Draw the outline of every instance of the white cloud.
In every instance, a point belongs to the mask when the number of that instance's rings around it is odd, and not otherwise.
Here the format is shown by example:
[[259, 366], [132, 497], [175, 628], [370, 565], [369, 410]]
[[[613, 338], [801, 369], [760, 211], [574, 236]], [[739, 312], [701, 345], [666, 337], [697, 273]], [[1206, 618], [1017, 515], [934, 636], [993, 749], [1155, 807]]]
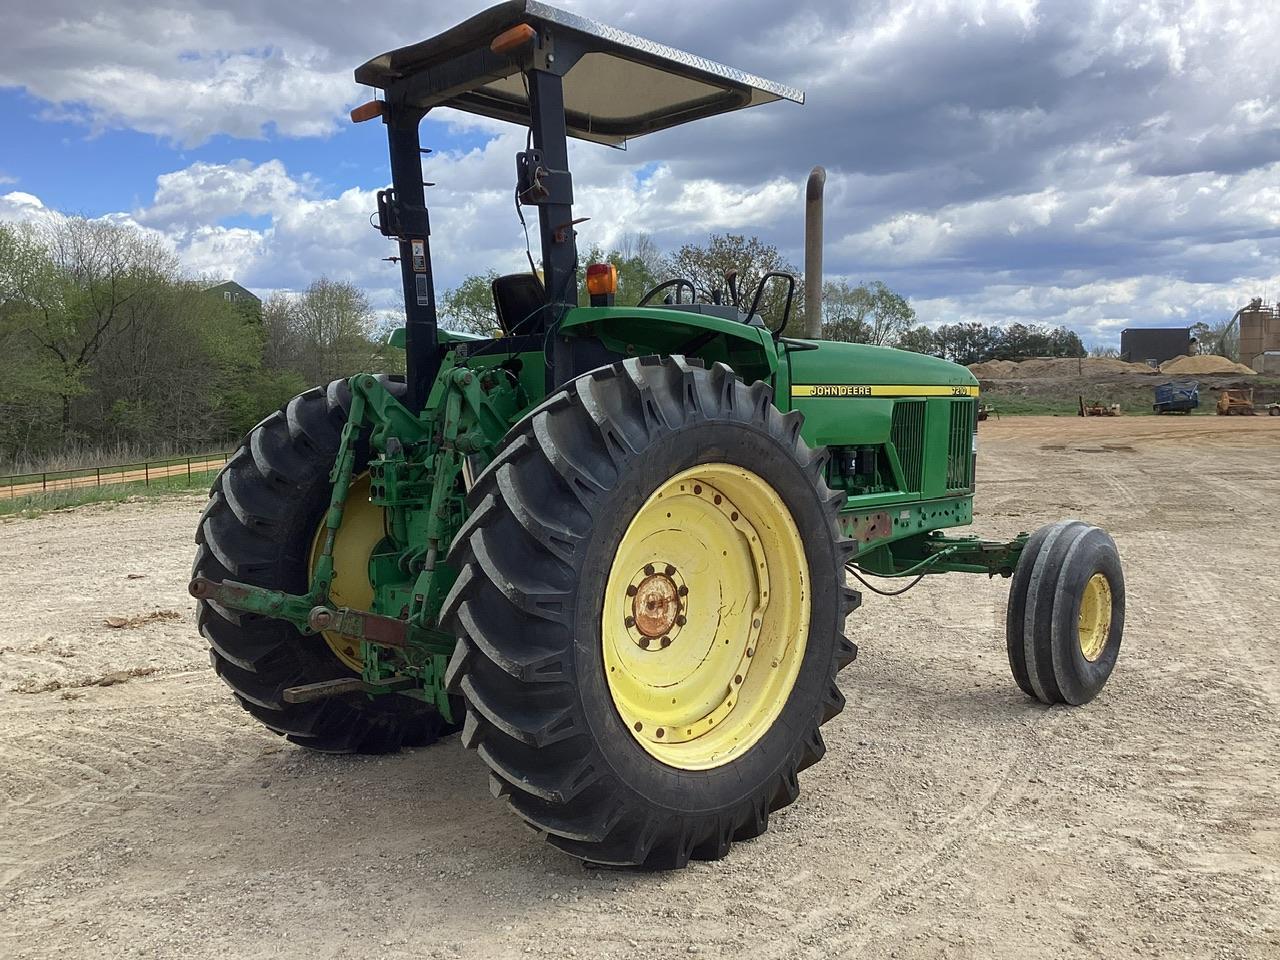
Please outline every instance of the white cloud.
[[157, 189], [151, 204], [137, 213], [139, 221], [153, 225], [172, 228], [214, 224], [225, 218], [240, 215], [260, 216], [269, 215], [314, 192], [309, 182], [295, 180], [289, 176], [282, 162], [273, 160], [255, 166], [245, 159], [223, 164], [199, 162], [181, 170], [164, 174], [157, 178]]
[[0, 222], [18, 223], [23, 222], [35, 222], [60, 216], [56, 212], [45, 206], [39, 198], [29, 193], [15, 191], [0, 195]]

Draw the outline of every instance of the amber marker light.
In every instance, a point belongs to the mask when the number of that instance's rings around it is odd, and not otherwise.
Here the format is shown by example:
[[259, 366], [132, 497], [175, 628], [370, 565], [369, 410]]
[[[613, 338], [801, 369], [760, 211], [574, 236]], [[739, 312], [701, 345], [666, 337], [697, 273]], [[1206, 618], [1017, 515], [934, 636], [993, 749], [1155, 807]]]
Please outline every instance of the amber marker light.
[[350, 116], [353, 123], [360, 123], [383, 115], [384, 109], [384, 101], [372, 100], [356, 107], [350, 112]]
[[532, 42], [537, 34], [529, 24], [520, 24], [503, 32], [493, 39], [490, 46], [492, 52], [499, 54], [508, 54]]
[[586, 278], [588, 293], [592, 295], [600, 295], [615, 294], [617, 289], [617, 269], [612, 263], [598, 263], [589, 265], [586, 272]]
[[618, 283], [617, 270], [612, 263], [596, 263], [588, 266], [586, 272], [586, 284], [591, 306], [612, 306]]

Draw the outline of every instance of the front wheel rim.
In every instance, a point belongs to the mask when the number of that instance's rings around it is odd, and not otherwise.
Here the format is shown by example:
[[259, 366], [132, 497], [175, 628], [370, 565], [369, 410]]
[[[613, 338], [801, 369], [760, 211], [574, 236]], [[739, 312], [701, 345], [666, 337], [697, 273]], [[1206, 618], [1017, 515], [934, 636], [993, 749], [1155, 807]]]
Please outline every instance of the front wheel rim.
[[603, 658], [610, 695], [631, 736], [653, 757], [674, 768], [693, 770], [720, 767], [746, 752], [775, 724], [794, 687], [807, 645], [810, 614], [810, 576], [802, 542], [792, 514], [775, 489], [756, 473], [727, 463], [710, 463], [683, 471], [659, 486], [635, 514], [619, 544], [606, 584], [602, 622]]
[[1110, 583], [1102, 572], [1094, 573], [1086, 584], [1082, 594], [1077, 626], [1077, 635], [1081, 653], [1087, 661], [1096, 662], [1101, 655], [1109, 637], [1112, 617], [1112, 593]]

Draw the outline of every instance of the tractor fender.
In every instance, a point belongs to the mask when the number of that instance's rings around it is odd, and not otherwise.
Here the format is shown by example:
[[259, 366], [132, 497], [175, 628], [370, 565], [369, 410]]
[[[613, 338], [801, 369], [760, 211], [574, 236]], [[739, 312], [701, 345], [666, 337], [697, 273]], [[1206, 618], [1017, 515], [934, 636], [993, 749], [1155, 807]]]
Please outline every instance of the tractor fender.
[[708, 367], [715, 362], [727, 363], [745, 382], [772, 381], [779, 364], [778, 351], [771, 333], [764, 327], [710, 314], [667, 308], [610, 306], [606, 307], [582, 307], [570, 309], [560, 324], [559, 333], [567, 337], [589, 337], [597, 340], [608, 350], [621, 356], [678, 355], [701, 358]]

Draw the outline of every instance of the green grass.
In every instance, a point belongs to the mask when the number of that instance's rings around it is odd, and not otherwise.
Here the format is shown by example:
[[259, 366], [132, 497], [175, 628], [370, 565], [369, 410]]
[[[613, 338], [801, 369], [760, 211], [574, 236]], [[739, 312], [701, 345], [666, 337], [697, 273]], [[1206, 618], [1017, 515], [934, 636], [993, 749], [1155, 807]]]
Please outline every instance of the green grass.
[[47, 512], [98, 503], [114, 504], [137, 498], [153, 499], [194, 492], [205, 493], [217, 471], [192, 474], [190, 480], [186, 475], [151, 480], [150, 484], [139, 482], [121, 483], [36, 494], [0, 500], [0, 517], [8, 516], [35, 517]]
[[[1124, 416], [1155, 415], [1152, 409], [1154, 386], [1173, 378], [1113, 376], [1105, 379], [1083, 380], [987, 380], [982, 383], [981, 400], [992, 405], [1002, 417], [1025, 415], [1078, 416], [1078, 395], [1106, 404], [1119, 403]], [[1254, 388], [1255, 406], [1280, 400], [1280, 379], [1272, 377], [1250, 377], [1191, 377], [1200, 381], [1200, 407], [1191, 415], [1214, 415], [1219, 387], [1237, 386], [1242, 382]]]
[[[1036, 415], [1041, 416], [1068, 416], [1075, 417], [1079, 415], [1077, 398], [1027, 397], [1012, 395], [987, 396], [984, 398], [994, 406], [1000, 416]], [[1145, 415], [1154, 415], [1151, 403], [1142, 401], [1130, 401], [1122, 396], [1113, 401], [1108, 400], [1107, 404], [1118, 401], [1124, 416]], [[1201, 407], [1196, 413], [1206, 412], [1203, 397]], [[1214, 412], [1211, 405], [1207, 412]]]
[[990, 418], [1024, 415], [1077, 415], [1078, 411], [1075, 406], [1049, 398], [1031, 397], [1023, 397], [1008, 395], [985, 395], [981, 399], [991, 405], [997, 412]]

